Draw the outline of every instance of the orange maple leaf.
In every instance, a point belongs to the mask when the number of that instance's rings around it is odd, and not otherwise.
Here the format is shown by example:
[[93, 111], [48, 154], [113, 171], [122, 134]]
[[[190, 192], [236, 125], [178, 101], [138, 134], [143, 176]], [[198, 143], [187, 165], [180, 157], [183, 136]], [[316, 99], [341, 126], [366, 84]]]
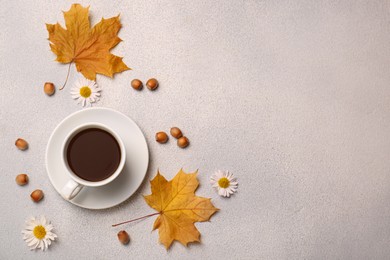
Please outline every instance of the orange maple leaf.
[[197, 172], [187, 174], [181, 169], [174, 178], [168, 182], [159, 172], [151, 182], [151, 186], [152, 194], [144, 197], [148, 205], [160, 213], [154, 224], [153, 230], [159, 229], [159, 236], [160, 242], [164, 244], [168, 250], [172, 243], [175, 239], [186, 246], [190, 242], [199, 242], [200, 234], [193, 223], [207, 221], [218, 209], [214, 207], [209, 198], [197, 197], [194, 193], [199, 184], [197, 177]]
[[116, 35], [121, 28], [121, 24], [118, 16], [107, 19], [102, 18], [102, 20], [92, 28], [90, 27], [89, 16], [89, 7], [84, 8], [79, 4], [73, 4], [68, 12], [63, 12], [66, 25], [66, 30], [59, 23], [55, 24], [45, 24], [49, 33], [49, 38], [51, 50], [57, 55], [56, 61], [63, 63], [70, 63], [74, 62], [78, 71], [82, 73], [87, 79], [95, 80], [97, 73], [112, 77], [116, 73], [130, 69], [122, 60], [122, 58], [111, 54], [110, 50], [118, 44], [122, 40]]

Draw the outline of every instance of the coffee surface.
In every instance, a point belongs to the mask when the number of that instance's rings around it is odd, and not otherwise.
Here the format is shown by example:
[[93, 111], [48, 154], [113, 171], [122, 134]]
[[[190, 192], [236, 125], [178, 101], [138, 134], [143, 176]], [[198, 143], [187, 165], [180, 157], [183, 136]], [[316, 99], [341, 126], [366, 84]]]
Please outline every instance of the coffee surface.
[[101, 129], [95, 128], [90, 128], [77, 133], [70, 141], [66, 150], [67, 161], [70, 168], [76, 175], [85, 180], [95, 182], [104, 180], [111, 176], [118, 168], [121, 158], [120, 146], [114, 137], [109, 133]]

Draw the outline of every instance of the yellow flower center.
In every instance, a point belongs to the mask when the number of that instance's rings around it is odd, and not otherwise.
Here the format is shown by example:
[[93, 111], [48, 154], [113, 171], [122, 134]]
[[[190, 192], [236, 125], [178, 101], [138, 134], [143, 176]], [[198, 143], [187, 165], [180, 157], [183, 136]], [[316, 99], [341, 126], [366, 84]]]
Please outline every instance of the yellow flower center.
[[230, 181], [225, 177], [221, 178], [220, 178], [218, 182], [218, 184], [221, 188], [225, 188], [229, 187], [230, 183]]
[[34, 228], [33, 233], [36, 238], [40, 240], [44, 238], [46, 236], [46, 232], [45, 228], [41, 225], [39, 225]]
[[87, 86], [84, 86], [80, 88], [80, 95], [85, 98], [91, 97], [90, 96], [92, 92], [91, 89]]

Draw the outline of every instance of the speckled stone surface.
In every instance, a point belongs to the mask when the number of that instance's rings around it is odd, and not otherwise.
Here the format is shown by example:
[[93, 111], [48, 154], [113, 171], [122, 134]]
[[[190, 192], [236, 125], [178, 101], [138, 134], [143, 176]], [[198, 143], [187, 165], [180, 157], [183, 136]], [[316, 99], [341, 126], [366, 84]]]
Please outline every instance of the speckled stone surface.
[[[55, 57], [49, 48], [45, 23], [63, 22], [61, 10], [69, 10], [71, 1], [2, 1], [0, 11], [0, 180], [0, 259], [388, 259], [390, 255], [390, 159], [390, 5], [388, 1], [149, 1], [80, 1], [84, 5], [90, 5], [93, 25], [103, 16], [107, 18], [121, 13], [122, 29], [119, 36], [124, 40], [114, 50], [133, 70], [117, 75], [114, 80], [99, 76], [97, 80], [104, 90], [97, 106], [115, 108], [137, 122], [147, 138], [150, 150], [150, 164], [146, 179], [136, 194], [124, 203], [111, 209], [95, 211], [79, 208], [63, 200], [52, 187], [45, 169], [44, 155], [49, 136], [57, 124], [70, 113], [82, 109], [70, 98], [69, 89], [78, 76], [73, 66], [68, 87], [49, 98], [42, 91], [44, 82], [51, 81], [60, 86], [65, 79], [67, 67], [54, 62]], [[150, 193], [149, 181], [159, 168], [167, 178], [172, 178], [181, 167], [188, 171], [199, 169], [200, 186], [197, 195], [211, 198], [220, 211], [208, 222], [196, 224], [202, 235], [200, 244], [191, 244], [187, 249], [176, 242], [168, 252], [158, 242], [158, 232], [151, 232], [154, 218], [112, 229], [111, 224], [151, 213], [141, 195]], [[20, 233], [26, 217], [43, 214], [52, 221], [59, 238], [46, 253], [29, 251]], [[222, 199], [209, 187], [208, 178], [216, 169], [227, 169], [239, 177], [239, 192], [230, 199]], [[168, 131], [171, 126], [179, 126], [192, 142], [186, 150], [178, 149], [172, 139], [165, 146], [154, 142], [154, 133], [163, 130]], [[161, 85], [157, 91], [135, 91], [129, 86], [132, 79], [139, 78], [145, 82], [150, 76], [159, 79]], [[123, 228], [131, 235], [131, 243], [126, 247], [117, 242], [116, 233]], [[45, 199], [39, 204], [32, 203], [28, 194], [37, 187], [45, 192]], [[27, 173], [32, 181], [25, 187], [16, 186], [14, 178], [20, 172]], [[24, 153], [15, 149], [14, 142], [19, 136], [30, 142], [30, 149]]]

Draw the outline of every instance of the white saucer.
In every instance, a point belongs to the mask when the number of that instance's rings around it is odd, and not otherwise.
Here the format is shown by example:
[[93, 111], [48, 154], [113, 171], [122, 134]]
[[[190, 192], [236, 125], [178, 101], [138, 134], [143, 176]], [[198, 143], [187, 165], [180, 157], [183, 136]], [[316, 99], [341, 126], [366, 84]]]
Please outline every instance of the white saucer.
[[59, 192], [69, 179], [67, 175], [65, 166], [62, 160], [62, 145], [65, 138], [71, 130], [79, 125], [90, 122], [96, 122], [104, 124], [113, 129], [121, 138], [126, 148], [126, 162], [123, 171], [113, 182], [101, 187], [84, 187], [78, 195], [74, 199], [69, 202], [81, 207], [91, 209], [102, 209], [112, 207], [119, 204], [129, 198], [138, 188], [142, 182], [146, 174], [149, 161], [149, 156], [147, 144], [144, 136], [136, 123], [123, 114], [112, 109], [104, 108], [89, 108], [74, 113], [65, 118], [55, 129], [52, 134], [47, 145], [46, 152], [46, 168], [51, 182], [55, 189]]

